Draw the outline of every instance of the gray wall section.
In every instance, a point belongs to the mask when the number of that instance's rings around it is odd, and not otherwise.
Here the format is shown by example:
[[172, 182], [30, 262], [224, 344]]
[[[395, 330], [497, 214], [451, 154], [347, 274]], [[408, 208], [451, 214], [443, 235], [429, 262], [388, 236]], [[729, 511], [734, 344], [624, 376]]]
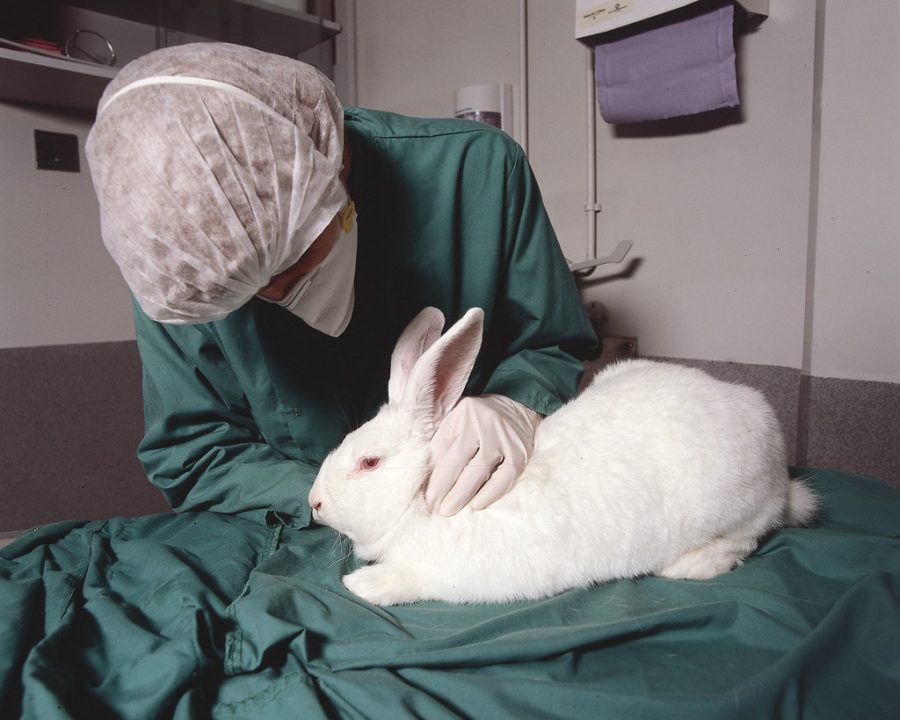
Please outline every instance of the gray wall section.
[[[700, 368], [713, 376], [729, 382], [740, 382], [760, 389], [773, 405], [785, 435], [789, 460], [793, 465], [840, 469], [876, 477], [900, 488], [900, 384], [805, 376], [797, 369], [775, 366], [673, 358], [655, 358]], [[601, 358], [597, 363], [587, 363], [587, 375], [597, 371], [608, 359]], [[622, 338], [611, 338], [615, 341], [626, 340]]]
[[790, 460], [794, 465], [835, 468], [873, 476], [900, 487], [900, 384], [846, 379], [810, 377], [790, 368], [722, 362], [680, 360], [671, 361], [700, 367], [714, 376], [730, 382], [740, 382], [759, 388], [773, 404], [785, 434]]
[[139, 515], [168, 509], [160, 493], [148, 483], [134, 453], [143, 431], [140, 361], [134, 341], [21, 348], [0, 350], [0, 498], [0, 531], [18, 530], [62, 519], [101, 519], [121, 515]]
[[807, 464], [822, 467], [848, 468], [864, 474], [874, 475], [900, 487], [900, 384], [807, 377], [804, 382], [808, 389], [808, 410], [802, 417], [801, 430], [806, 436], [806, 452]]
[[726, 382], [741, 383], [757, 388], [763, 393], [772, 405], [780, 422], [785, 438], [789, 461], [793, 464], [801, 465], [805, 464], [798, 452], [798, 417], [802, 414], [799, 395], [801, 378], [799, 370], [777, 366], [740, 364], [740, 363], [689, 360], [670, 358], [658, 358], [699, 368]]
[[[39, 524], [68, 519], [98, 519], [166, 511], [167, 507], [160, 493], [148, 483], [134, 453], [143, 429], [140, 386], [140, 361], [134, 341], [0, 350], [0, 498], [0, 531], [21, 530]], [[762, 390], [773, 404], [784, 428], [792, 464], [836, 468], [873, 475], [900, 487], [900, 384], [804, 377], [798, 370], [783, 367], [672, 359], [704, 370], [721, 379], [749, 384]], [[601, 362], [588, 363], [588, 374], [597, 370]], [[629, 354], [623, 346], [614, 355]]]

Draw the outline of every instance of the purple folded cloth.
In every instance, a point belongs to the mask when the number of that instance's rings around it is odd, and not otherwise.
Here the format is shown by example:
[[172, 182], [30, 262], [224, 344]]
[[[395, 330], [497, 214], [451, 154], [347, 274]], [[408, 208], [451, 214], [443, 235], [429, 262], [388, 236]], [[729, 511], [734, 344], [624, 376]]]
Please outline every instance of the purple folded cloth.
[[661, 119], [739, 105], [733, 37], [733, 5], [729, 5], [597, 45], [595, 51], [597, 93], [602, 117], [609, 123], [622, 123]]

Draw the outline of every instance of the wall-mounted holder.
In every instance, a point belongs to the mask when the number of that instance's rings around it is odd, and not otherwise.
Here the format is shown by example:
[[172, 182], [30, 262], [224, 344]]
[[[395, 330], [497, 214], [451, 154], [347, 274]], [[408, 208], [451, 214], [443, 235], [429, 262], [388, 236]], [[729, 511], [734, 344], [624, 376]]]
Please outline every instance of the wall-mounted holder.
[[[587, 260], [568, 264], [570, 271], [588, 274], [593, 268], [606, 264], [621, 263], [634, 244], [626, 239], [619, 242], [611, 253], [597, 258], [596, 216], [600, 211], [596, 189], [596, 98], [595, 69], [592, 49], [598, 35], [642, 21], [692, 4], [698, 0], [576, 0], [576, 38], [588, 48], [586, 77], [587, 81], [588, 186], [585, 208], [587, 220]], [[769, 0], [735, 0], [759, 24], [769, 13]]]
[[[692, 4], [698, 0], [576, 0], [576, 38], [583, 41], [592, 36], [626, 26]], [[746, 12], [763, 18], [769, 16], [769, 0], [735, 0]]]

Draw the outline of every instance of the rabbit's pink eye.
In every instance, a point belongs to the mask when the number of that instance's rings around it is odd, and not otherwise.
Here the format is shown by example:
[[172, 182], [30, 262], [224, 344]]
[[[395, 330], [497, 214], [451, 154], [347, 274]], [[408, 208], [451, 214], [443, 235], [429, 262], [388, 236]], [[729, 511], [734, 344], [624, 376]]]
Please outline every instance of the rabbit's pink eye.
[[358, 464], [358, 470], [371, 470], [375, 468], [379, 465], [381, 458], [377, 457], [365, 457], [361, 458]]

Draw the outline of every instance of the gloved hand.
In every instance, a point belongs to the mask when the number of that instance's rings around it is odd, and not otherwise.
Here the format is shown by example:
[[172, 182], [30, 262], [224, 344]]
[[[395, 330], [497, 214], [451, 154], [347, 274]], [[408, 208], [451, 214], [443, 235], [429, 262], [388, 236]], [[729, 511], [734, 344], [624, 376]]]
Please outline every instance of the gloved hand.
[[455, 514], [470, 502], [473, 509], [480, 510], [506, 494], [514, 485], [532, 452], [534, 435], [542, 415], [504, 396], [493, 394], [486, 395], [462, 398], [440, 424], [431, 441], [433, 470], [426, 489], [426, 503], [441, 514], [447, 516]]

